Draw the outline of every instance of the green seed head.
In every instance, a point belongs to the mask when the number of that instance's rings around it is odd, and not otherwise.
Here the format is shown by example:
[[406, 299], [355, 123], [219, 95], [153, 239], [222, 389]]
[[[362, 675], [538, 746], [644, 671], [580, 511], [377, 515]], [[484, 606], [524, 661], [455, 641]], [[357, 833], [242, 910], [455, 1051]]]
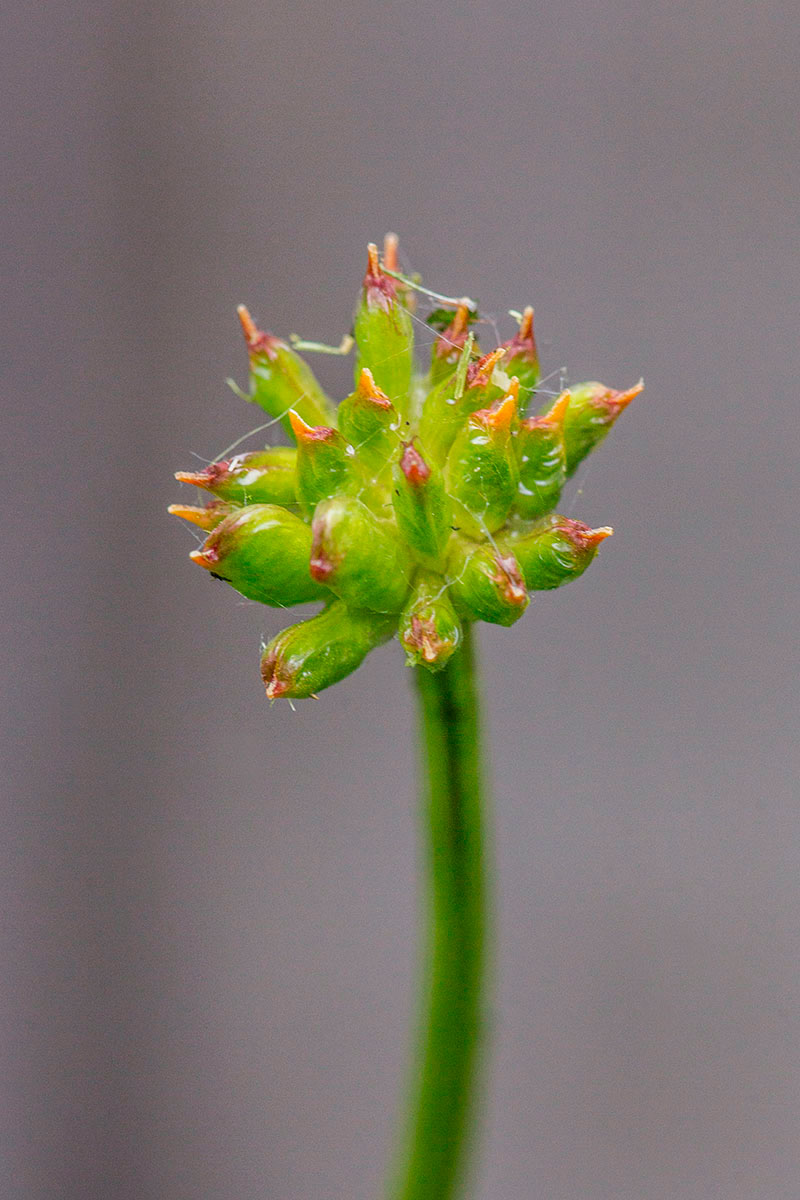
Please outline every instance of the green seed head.
[[463, 622], [478, 621], [510, 626], [525, 612], [532, 592], [559, 587], [581, 575], [611, 532], [554, 513], [568, 479], [642, 387], [619, 392], [597, 383], [581, 384], [542, 404], [532, 308], [525, 308], [514, 336], [481, 357], [474, 336], [480, 318], [472, 301], [451, 300], [429, 317], [432, 346], [422, 371], [414, 363], [412, 314], [419, 284], [398, 274], [395, 238], [388, 237], [382, 258], [372, 244], [355, 318], [355, 388], [335, 409], [307, 364], [285, 341], [257, 329], [244, 306], [239, 311], [250, 357], [250, 399], [281, 424], [297, 444], [238, 455], [176, 478], [211, 494], [205, 507], [177, 503], [169, 509], [207, 532], [206, 541], [191, 559], [250, 599], [281, 608], [317, 600], [325, 606], [318, 615], [285, 629], [264, 650], [261, 673], [269, 698], [314, 695], [355, 670], [369, 651], [396, 634], [411, 666], [438, 671], [459, 648]]

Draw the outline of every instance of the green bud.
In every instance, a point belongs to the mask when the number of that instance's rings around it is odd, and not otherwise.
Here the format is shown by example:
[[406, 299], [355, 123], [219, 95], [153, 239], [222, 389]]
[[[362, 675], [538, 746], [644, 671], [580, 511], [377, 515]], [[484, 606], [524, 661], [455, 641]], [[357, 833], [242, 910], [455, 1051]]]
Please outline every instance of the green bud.
[[355, 390], [341, 402], [338, 411], [339, 429], [355, 448], [359, 460], [375, 477], [388, 472], [392, 456], [398, 445], [398, 415], [385, 393], [377, 388], [370, 371], [365, 367], [361, 372]]
[[488, 407], [501, 391], [492, 381], [493, 371], [504, 354], [501, 347], [474, 362], [469, 362], [473, 340], [471, 334], [465, 343], [458, 369], [454, 377], [445, 380], [433, 388], [424, 404], [420, 426], [420, 442], [433, 463], [443, 466], [452, 443], [470, 414], [478, 409]]
[[450, 582], [450, 594], [457, 612], [470, 620], [481, 620], [506, 626], [513, 624], [527, 608], [529, 600], [520, 568], [512, 552], [498, 552], [488, 543], [477, 545], [459, 537], [454, 542], [448, 565], [448, 578]]
[[331, 424], [335, 418], [334, 410], [311, 369], [298, 354], [280, 339], [257, 328], [245, 306], [241, 304], [237, 310], [248, 347], [250, 366], [250, 399], [269, 415], [278, 418], [286, 431], [291, 432], [289, 412], [292, 408], [311, 426]]
[[321, 503], [316, 509], [312, 525], [311, 575], [319, 583], [327, 586], [351, 607], [380, 612], [400, 612], [408, 591], [408, 563], [405, 549], [398, 540], [395, 529], [387, 523], [378, 519], [361, 501], [353, 497], [336, 496]]
[[388, 397], [402, 416], [408, 412], [413, 366], [413, 328], [411, 316], [399, 295], [396, 281], [384, 272], [380, 264], [376, 247], [371, 243], [368, 249], [368, 266], [364, 280], [361, 298], [355, 315], [354, 334], [357, 347], [355, 378], [357, 383], [365, 366], [370, 370], [376, 384]]
[[643, 380], [627, 391], [614, 391], [597, 382], [590, 382], [577, 385], [570, 389], [571, 397], [564, 420], [564, 435], [566, 454], [567, 476], [571, 476], [585, 457], [605, 438], [619, 415], [643, 389]]
[[595, 556], [600, 543], [614, 532], [609, 526], [593, 529], [581, 522], [554, 514], [544, 526], [521, 536], [507, 536], [498, 540], [501, 551], [515, 554], [528, 590], [547, 590], [559, 587], [577, 578], [584, 572]]
[[355, 458], [353, 449], [336, 429], [325, 426], [309, 427], [296, 413], [290, 413], [292, 431], [297, 440], [295, 487], [297, 497], [305, 514], [310, 516], [318, 503], [331, 497], [344, 488], [353, 476]]
[[518, 333], [503, 345], [504, 353], [501, 365], [507, 376], [518, 378], [523, 400], [522, 407], [524, 412], [528, 398], [538, 384], [540, 376], [539, 361], [533, 327], [534, 309], [529, 306], [523, 311]]
[[432, 388], [439, 384], [452, 379], [468, 336], [470, 320], [474, 318], [467, 303], [462, 301], [453, 315], [451, 322], [439, 333], [432, 347], [429, 377], [429, 387]]
[[566, 460], [563, 431], [564, 416], [571, 394], [565, 391], [555, 402], [546, 414], [522, 420], [516, 439], [516, 447], [519, 464], [519, 482], [515, 508], [520, 516], [526, 519], [535, 519], [551, 512], [558, 501], [566, 478]]
[[175, 479], [203, 488], [221, 499], [243, 504], [269, 503], [288, 505], [296, 502], [295, 483], [296, 449], [288, 447], [273, 447], [265, 450], [242, 454], [210, 465], [199, 472], [176, 472]]
[[406, 444], [393, 473], [394, 484], [393, 497], [394, 512], [400, 532], [410, 547], [423, 563], [434, 567], [439, 565], [451, 535], [450, 508], [441, 472], [430, 467], [412, 441]]
[[399, 639], [406, 652], [406, 662], [408, 666], [423, 666], [433, 671], [441, 669], [459, 646], [462, 635], [461, 625], [447, 591], [447, 586], [439, 575], [423, 572], [418, 577], [408, 602], [400, 617], [399, 628]]
[[342, 601], [334, 601], [320, 614], [284, 630], [269, 643], [261, 657], [261, 673], [268, 698], [305, 698], [316, 694], [356, 670], [369, 652], [390, 638], [394, 629], [394, 618], [385, 615], [348, 609]]
[[326, 598], [328, 592], [308, 573], [311, 548], [311, 530], [300, 518], [282, 508], [272, 505], [255, 505], [237, 510], [213, 530], [201, 549], [191, 552], [192, 560], [226, 582], [247, 598], [272, 606], [283, 607]]
[[470, 535], [479, 536], [494, 532], [505, 523], [517, 493], [518, 469], [511, 441], [511, 427], [516, 415], [516, 393], [511, 393], [495, 407], [471, 414], [464, 429], [456, 438], [449, 452], [445, 474], [449, 493], [458, 506], [454, 515], [455, 522]]

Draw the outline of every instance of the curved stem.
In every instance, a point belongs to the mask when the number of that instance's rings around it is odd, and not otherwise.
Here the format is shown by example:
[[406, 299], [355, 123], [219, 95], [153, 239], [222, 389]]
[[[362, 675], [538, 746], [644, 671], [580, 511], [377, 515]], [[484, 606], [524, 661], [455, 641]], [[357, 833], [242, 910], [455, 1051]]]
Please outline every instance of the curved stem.
[[473, 1122], [478, 1061], [484, 1026], [483, 1002], [486, 949], [486, 894], [481, 765], [471, 629], [466, 628], [463, 645], [442, 671], [434, 674], [419, 668], [415, 671], [424, 739], [427, 782], [423, 805], [428, 832], [427, 865], [430, 882], [427, 910], [428, 940], [422, 998], [424, 1007], [419, 1056], [412, 1081], [412, 1103], [405, 1160], [391, 1195], [397, 1200], [451, 1200], [458, 1192]]

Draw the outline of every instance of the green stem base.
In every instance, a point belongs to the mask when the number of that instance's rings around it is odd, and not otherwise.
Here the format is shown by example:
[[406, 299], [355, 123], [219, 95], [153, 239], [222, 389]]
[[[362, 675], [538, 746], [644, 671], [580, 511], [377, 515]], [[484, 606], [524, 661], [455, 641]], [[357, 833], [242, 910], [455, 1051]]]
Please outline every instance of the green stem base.
[[419, 668], [415, 670], [424, 739], [427, 782], [424, 811], [428, 830], [427, 863], [430, 884], [427, 913], [429, 930], [423, 986], [424, 1009], [419, 1057], [413, 1078], [408, 1140], [403, 1164], [390, 1193], [392, 1200], [453, 1200], [462, 1178], [473, 1124], [479, 1051], [485, 1026], [483, 1009], [486, 948], [486, 894], [481, 763], [471, 628], [466, 627], [463, 645], [442, 671], [434, 674]]

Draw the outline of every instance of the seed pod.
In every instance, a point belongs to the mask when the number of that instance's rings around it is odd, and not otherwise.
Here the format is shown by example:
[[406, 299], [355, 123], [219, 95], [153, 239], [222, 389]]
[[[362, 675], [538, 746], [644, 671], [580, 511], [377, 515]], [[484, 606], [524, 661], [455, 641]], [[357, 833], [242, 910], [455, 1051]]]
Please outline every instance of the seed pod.
[[261, 672], [267, 696], [271, 700], [281, 696], [288, 698], [307, 698], [332, 685], [357, 669], [368, 653], [391, 637], [394, 629], [394, 617], [348, 609], [342, 601], [333, 601], [324, 611], [310, 619], [287, 628], [277, 635], [264, 650], [261, 661]]
[[423, 666], [433, 671], [441, 669], [459, 646], [463, 629], [447, 592], [447, 586], [440, 575], [426, 572], [420, 572], [408, 602], [400, 617], [399, 628], [399, 639], [406, 652], [406, 665], [411, 666]]
[[353, 475], [354, 461], [353, 449], [336, 429], [326, 426], [310, 427], [293, 411], [290, 415], [292, 431], [297, 440], [295, 490], [303, 512], [309, 517], [318, 503], [334, 495], [344, 488]]
[[450, 509], [442, 473], [430, 467], [412, 441], [406, 444], [393, 473], [394, 486], [393, 495], [394, 512], [400, 532], [421, 562], [432, 567], [439, 566], [451, 534]]
[[511, 440], [511, 427], [516, 414], [516, 394], [515, 390], [491, 409], [485, 409], [471, 414], [464, 429], [456, 438], [448, 455], [445, 476], [449, 494], [457, 502], [453, 521], [470, 535], [479, 536], [494, 532], [505, 523], [517, 493], [518, 467]]
[[397, 431], [399, 419], [397, 413], [385, 393], [377, 387], [370, 371], [365, 367], [361, 372], [355, 390], [340, 403], [338, 411], [338, 424], [342, 433], [354, 446], [359, 461], [375, 476], [389, 471], [392, 455], [399, 444]]
[[257, 328], [246, 306], [240, 305], [237, 310], [249, 352], [250, 372], [250, 399], [271, 416], [278, 418], [286, 431], [291, 432], [289, 412], [293, 408], [310, 426], [332, 424], [335, 417], [333, 408], [308, 364], [282, 340]]
[[625, 391], [614, 391], [597, 382], [584, 383], [571, 388], [571, 399], [565, 415], [564, 430], [567, 476], [571, 476], [585, 457], [605, 438], [619, 415], [644, 388], [641, 379], [635, 386]]
[[283, 607], [325, 598], [330, 594], [310, 575], [308, 565], [311, 548], [311, 530], [300, 518], [282, 508], [272, 505], [255, 505], [237, 510], [213, 530], [201, 549], [191, 552], [192, 560], [226, 582], [247, 598], [272, 606]]
[[519, 483], [515, 507], [520, 516], [526, 519], [534, 519], [549, 513], [558, 502], [566, 477], [566, 458], [563, 431], [564, 416], [570, 400], [570, 392], [563, 392], [546, 414], [523, 419], [516, 437], [516, 447], [519, 465]]
[[365, 366], [370, 370], [376, 384], [388, 397], [402, 416], [408, 413], [413, 363], [413, 329], [411, 316], [399, 295], [396, 281], [384, 272], [379, 261], [377, 247], [372, 243], [368, 248], [368, 264], [360, 300], [355, 316], [354, 335], [357, 346], [355, 379], [357, 383]]
[[295, 485], [296, 449], [288, 447], [272, 447], [265, 450], [237, 455], [231, 459], [213, 463], [198, 472], [176, 472], [175, 479], [203, 488], [221, 499], [243, 504], [270, 503], [288, 505], [296, 502]]
[[500, 347], [473, 363], [469, 362], [474, 339], [469, 335], [465, 344], [456, 374], [433, 388], [424, 404], [420, 426], [420, 442], [433, 464], [442, 465], [456, 436], [463, 426], [470, 413], [489, 406], [502, 392], [492, 381], [493, 372], [503, 355], [504, 350]]
[[508, 375], [517, 377], [523, 399], [523, 410], [530, 395], [538, 384], [540, 376], [539, 362], [533, 326], [534, 310], [529, 305], [523, 312], [517, 334], [503, 345], [504, 355], [501, 364], [502, 368]]
[[559, 587], [577, 578], [584, 572], [595, 556], [600, 543], [614, 532], [609, 526], [593, 529], [581, 522], [554, 514], [544, 527], [518, 537], [509, 536], [497, 540], [501, 549], [514, 554], [519, 564], [528, 590], [547, 590]]
[[395, 527], [377, 519], [364, 504], [356, 498], [338, 495], [321, 503], [316, 509], [312, 525], [311, 575], [318, 583], [326, 585], [351, 607], [380, 612], [400, 612], [408, 591], [408, 563], [406, 551], [399, 541]]
[[506, 626], [513, 624], [524, 613], [529, 601], [521, 571], [512, 551], [499, 552], [486, 542], [478, 545], [465, 539], [455, 539], [448, 564], [448, 578], [450, 585], [450, 594], [457, 612], [470, 620], [481, 620]]
[[167, 511], [188, 521], [207, 531], [211, 531], [227, 517], [240, 510], [240, 506], [227, 501], [216, 499], [204, 507], [176, 504], [170, 505]]
[[450, 323], [439, 333], [432, 348], [429, 381], [430, 388], [452, 377], [457, 367], [461, 354], [469, 333], [469, 325], [472, 314], [467, 303], [462, 301], [458, 306]]

